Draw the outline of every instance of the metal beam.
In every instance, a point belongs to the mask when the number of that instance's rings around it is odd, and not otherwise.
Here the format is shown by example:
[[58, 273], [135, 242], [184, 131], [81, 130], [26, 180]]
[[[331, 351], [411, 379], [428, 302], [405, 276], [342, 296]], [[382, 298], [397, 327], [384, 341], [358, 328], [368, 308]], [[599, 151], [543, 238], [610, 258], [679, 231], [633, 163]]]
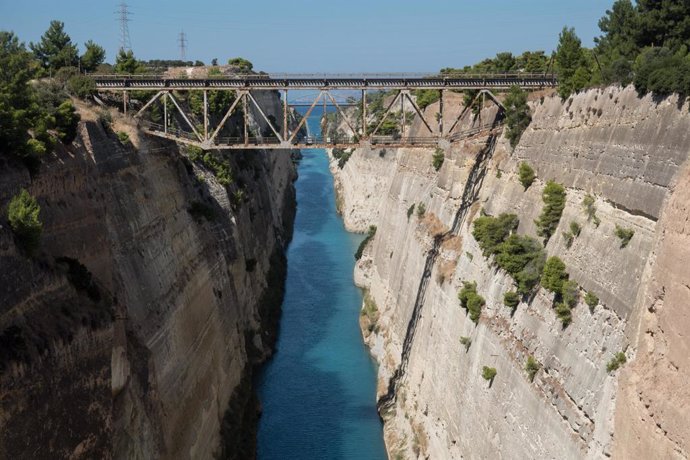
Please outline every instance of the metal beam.
[[427, 122], [423, 115], [421, 110], [417, 105], [412, 99], [409, 93], [410, 92], [406, 90], [402, 92], [404, 95], [408, 100], [424, 124], [429, 132], [433, 134], [433, 130]]
[[292, 134], [287, 141], [292, 143], [294, 139], [299, 132], [302, 127], [319, 101], [325, 91], [321, 90], [308, 110], [304, 116], [303, 116], [295, 130]]
[[225, 123], [235, 109], [237, 105], [242, 98], [243, 92], [238, 91], [235, 99], [214, 132], [208, 141], [208, 142], [212, 142], [217, 136]]
[[256, 107], [260, 114], [266, 122], [278, 139], [282, 142], [283, 140], [282, 136], [279, 134], [270, 121], [264, 113], [257, 102], [251, 94], [251, 92], [247, 92], [247, 95], [251, 101]]
[[169, 96], [173, 103], [175, 105], [182, 116], [199, 140], [201, 141], [203, 140], [195, 128], [177, 102], [172, 93], [170, 93]]
[[375, 135], [379, 128], [380, 128], [387, 117], [391, 109], [401, 94], [401, 91], [399, 91], [395, 98], [392, 101], [385, 112], [381, 120], [376, 128], [372, 131], [371, 136]]
[[465, 106], [452, 125], [448, 132], [448, 135], [450, 135], [455, 127], [465, 114], [467, 111], [471, 109], [475, 102], [481, 94], [481, 92], [480, 92], [472, 99], [471, 103], [466, 106]]
[[353, 135], [357, 135], [357, 131], [353, 128], [348, 118], [342, 110], [336, 101], [331, 94], [330, 91], [326, 91], [326, 93], [331, 100], [335, 106], [337, 110], [342, 116], [345, 122], [350, 129], [352, 131]]
[[163, 91], [159, 91], [156, 95], [143, 106], [134, 116], [134, 118], [138, 118], [145, 110], [163, 94]]

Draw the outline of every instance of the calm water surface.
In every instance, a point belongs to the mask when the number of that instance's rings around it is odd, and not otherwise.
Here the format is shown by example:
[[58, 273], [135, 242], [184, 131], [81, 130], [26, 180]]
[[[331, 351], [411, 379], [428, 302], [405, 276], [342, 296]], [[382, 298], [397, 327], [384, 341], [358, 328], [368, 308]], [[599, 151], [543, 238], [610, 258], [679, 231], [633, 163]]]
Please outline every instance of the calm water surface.
[[[288, 250], [288, 274], [276, 354], [264, 367], [258, 377], [258, 389], [263, 409], [258, 435], [258, 459], [346, 459], [369, 460], [386, 459], [381, 426], [375, 407], [376, 368], [361, 338], [358, 323], [361, 293], [352, 283], [353, 255], [363, 236], [346, 232], [336, 211], [333, 185], [325, 150], [303, 151], [304, 157], [299, 166], [299, 178], [296, 184], [298, 205], [293, 240]], [[318, 115], [308, 120], [312, 134], [319, 130]]]

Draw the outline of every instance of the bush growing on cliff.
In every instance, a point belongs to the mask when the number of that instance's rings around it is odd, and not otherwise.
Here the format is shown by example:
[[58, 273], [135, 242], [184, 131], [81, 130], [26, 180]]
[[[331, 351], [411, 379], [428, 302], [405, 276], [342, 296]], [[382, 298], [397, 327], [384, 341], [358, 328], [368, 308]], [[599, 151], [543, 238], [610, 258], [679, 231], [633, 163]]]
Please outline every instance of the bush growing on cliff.
[[523, 186], [526, 191], [530, 187], [534, 181], [536, 177], [534, 170], [530, 167], [528, 163], [522, 161], [519, 166], [519, 181]]
[[565, 205], [566, 193], [563, 186], [553, 181], [549, 181], [542, 193], [542, 198], [545, 205], [540, 216], [535, 222], [537, 226], [537, 231], [538, 235], [544, 237], [545, 241], [549, 239], [557, 227], [561, 217]]
[[21, 247], [30, 255], [34, 255], [40, 244], [43, 226], [39, 218], [40, 208], [35, 198], [30, 195], [27, 190], [23, 189], [10, 200], [7, 212], [7, 216], [11, 227]]
[[599, 302], [599, 298], [593, 293], [590, 291], [588, 291], [585, 296], [585, 304], [586, 302], [590, 309], [590, 312], [593, 312], [595, 307], [597, 306]]
[[561, 295], [563, 291], [563, 286], [568, 278], [568, 274], [565, 270], [566, 267], [564, 262], [557, 256], [553, 256], [548, 258], [544, 266], [541, 281], [541, 286], [557, 295]]
[[[354, 150], [355, 149], [348, 151], [341, 149], [334, 149], [334, 150], [333, 154], [334, 158], [338, 159], [338, 167], [339, 169], [343, 169], [346, 164], [349, 160]], [[336, 150], [340, 151], [336, 153]]]
[[435, 170], [438, 171], [442, 166], [444, 162], [445, 158], [445, 154], [443, 150], [439, 148], [438, 147], [432, 157], [432, 164]]
[[625, 248], [628, 244], [634, 235], [634, 230], [629, 228], [625, 228], [621, 227], [616, 224], [615, 230], [615, 234], [621, 241], [620, 248]]
[[541, 366], [538, 362], [534, 357], [530, 355], [527, 360], [525, 365], [525, 369], [531, 382], [533, 382], [535, 376]]
[[460, 343], [465, 347], [466, 353], [467, 353], [471, 345], [472, 341], [473, 340], [469, 337], [465, 336], [461, 336], [460, 339]]
[[359, 260], [361, 257], [365, 248], [374, 237], [378, 228], [374, 225], [371, 225], [368, 230], [367, 236], [363, 239], [358, 248], [354, 256], [355, 260]]
[[504, 300], [503, 298], [504, 305], [514, 311], [516, 309], [519, 304], [520, 300], [519, 294], [517, 292], [513, 291], [509, 291], [504, 294]]
[[458, 295], [462, 307], [468, 310], [471, 320], [476, 324], [478, 321], [481, 314], [481, 310], [485, 303], [484, 298], [477, 294], [476, 287], [476, 282], [464, 282], [461, 290]]
[[486, 258], [495, 255], [496, 264], [511, 275], [518, 285], [518, 294], [527, 295], [539, 281], [546, 256], [542, 246], [539, 242], [531, 237], [511, 234], [518, 226], [519, 222], [515, 214], [501, 214], [498, 218], [485, 215], [475, 219], [473, 234]]
[[498, 266], [510, 274], [518, 285], [517, 292], [522, 295], [527, 295], [539, 282], [546, 257], [545, 251], [538, 241], [528, 236], [512, 234], [501, 245], [495, 259]]
[[417, 214], [418, 218], [423, 218], [425, 214], [426, 210], [426, 207], [424, 203], [419, 203], [417, 206]]
[[618, 352], [607, 364], [607, 372], [611, 373], [627, 362], [626, 354], [622, 352]]
[[486, 366], [483, 366], [482, 373], [482, 377], [486, 380], [492, 382], [495, 377], [497, 374], [497, 370], [494, 368]]
[[485, 257], [489, 257], [498, 253], [500, 246], [512, 232], [516, 230], [519, 224], [519, 220], [515, 214], [509, 214], [503, 213], [497, 218], [490, 216], [481, 216], [474, 221], [472, 235], [478, 243]]
[[506, 135], [512, 148], [516, 147], [523, 133], [529, 125], [531, 121], [531, 116], [530, 109], [527, 103], [527, 93], [518, 86], [512, 86], [505, 100], [506, 114], [506, 127], [507, 125]]

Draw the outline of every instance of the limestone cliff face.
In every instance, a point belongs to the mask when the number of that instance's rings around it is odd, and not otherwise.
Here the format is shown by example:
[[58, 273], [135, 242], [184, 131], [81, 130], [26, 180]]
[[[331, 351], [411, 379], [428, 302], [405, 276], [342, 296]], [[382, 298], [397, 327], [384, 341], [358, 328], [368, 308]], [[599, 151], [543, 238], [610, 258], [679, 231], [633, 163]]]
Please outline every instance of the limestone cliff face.
[[[188, 161], [175, 145], [138, 134], [136, 128], [116, 119], [115, 129], [128, 131], [135, 147], [123, 145], [86, 110], [75, 143], [44, 162], [41, 172], [33, 179], [18, 165], [4, 164], [0, 178], [0, 201], [3, 207], [20, 188], [27, 188], [39, 201], [44, 230], [40, 255], [31, 260], [18, 251], [4, 217], [0, 231], [0, 329], [3, 348], [0, 381], [0, 458], [209, 458], [221, 453], [228, 458], [251, 456], [252, 441], [243, 438], [242, 425], [254, 416], [250, 387], [252, 366], [270, 353], [278, 312], [284, 265], [283, 249], [289, 239], [294, 211], [295, 171], [288, 152], [240, 152], [229, 155], [234, 181], [228, 188], [221, 186], [210, 172]], [[71, 275], [81, 263], [93, 277], [97, 293], [87, 290]], [[208, 220], [190, 211], [196, 206], [212, 211], [214, 217]]]
[[[675, 98], [660, 101], [638, 97], [631, 87], [588, 90], [562, 103], [556, 96], [533, 101], [533, 120], [514, 152], [504, 139], [472, 138], [452, 148], [439, 172], [433, 170], [430, 151], [356, 151], [342, 170], [333, 164], [341, 211], [349, 228], [359, 230], [377, 224], [376, 236], [355, 269], [355, 282], [367, 289], [378, 310], [363, 321], [365, 338], [379, 364], [379, 394], [381, 398], [387, 446], [390, 454], [411, 458], [489, 458], [499, 453], [504, 458], [598, 458], [614, 455], [628, 459], [646, 451], [645, 458], [688, 455], [687, 393], [670, 387], [688, 378], [687, 339], [683, 337], [690, 274], [682, 264], [687, 233], [687, 159], [690, 154], [690, 118]], [[558, 228], [545, 247], [549, 255], [557, 255], [566, 263], [571, 279], [601, 299], [592, 312], [583, 301], [573, 310], [573, 322], [564, 330], [553, 309], [553, 295], [541, 289], [513, 313], [503, 305], [503, 293], [515, 288], [511, 277], [484, 258], [471, 232], [480, 209], [494, 216], [506, 211], [519, 215], [519, 233], [537, 236], [534, 221], [543, 208], [541, 193], [547, 179], [565, 184], [568, 200]], [[487, 303], [476, 326], [461, 308], [457, 296], [463, 281], [474, 281]], [[520, 160], [528, 162], [537, 172], [538, 180], [525, 191], [516, 176]], [[581, 202], [587, 193], [594, 195], [599, 226], [588, 220]], [[622, 350], [630, 361], [622, 371], [607, 373], [607, 361]], [[625, 249], [614, 233], [617, 225], [636, 231]], [[531, 382], [523, 368], [530, 354], [542, 365]], [[573, 220], [583, 228], [569, 248], [563, 235]], [[483, 365], [498, 369], [491, 385], [480, 376]], [[461, 336], [472, 340], [468, 348], [460, 343]], [[419, 204], [424, 204], [426, 212], [418, 216]]]

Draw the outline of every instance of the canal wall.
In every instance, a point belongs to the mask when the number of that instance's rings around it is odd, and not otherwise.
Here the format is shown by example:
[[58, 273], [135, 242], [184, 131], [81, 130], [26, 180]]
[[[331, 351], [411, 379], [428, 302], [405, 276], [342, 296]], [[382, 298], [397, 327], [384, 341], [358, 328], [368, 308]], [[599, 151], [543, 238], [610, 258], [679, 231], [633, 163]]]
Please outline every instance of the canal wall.
[[[32, 177], [24, 166], [0, 156], [0, 310], [1, 359], [0, 364], [0, 458], [246, 458], [253, 455], [257, 403], [252, 394], [252, 367], [270, 354], [277, 326], [285, 268], [284, 249], [290, 239], [295, 203], [293, 182], [297, 176], [288, 151], [250, 151], [224, 155], [232, 179], [221, 181], [206, 159], [189, 160], [188, 152], [169, 142], [147, 136], [115, 112], [78, 103], [81, 117], [77, 137], [71, 147], [58, 146], [55, 153], [43, 159], [39, 172]], [[4, 213], [9, 199], [23, 187], [39, 200], [43, 230], [39, 254], [28, 258], [16, 245]], [[262, 107], [282, 120], [278, 95], [265, 93]], [[261, 120], [252, 114], [252, 130], [261, 131]], [[118, 140], [117, 132], [128, 133], [129, 142]]]
[[[690, 438], [682, 407], [688, 396], [682, 383], [689, 377], [687, 342], [682, 331], [687, 326], [688, 272], [680, 261], [688, 257], [687, 199], [690, 145], [688, 105], [676, 97], [661, 100], [638, 96], [632, 87], [592, 89], [562, 101], [556, 95], [536, 94], [531, 99], [533, 121], [513, 151], [505, 138], [474, 137], [450, 148], [438, 172], [432, 165], [433, 151], [368, 149], [355, 150], [342, 168], [334, 158], [331, 165], [338, 194], [338, 206], [349, 229], [361, 231], [376, 224], [376, 235], [355, 268], [355, 281], [367, 291], [362, 322], [364, 338], [380, 365], [378, 391], [388, 453], [394, 458], [589, 458], [615, 457], [681, 458], [689, 454]], [[564, 184], [568, 196], [558, 228], [545, 246], [548, 256], [557, 255], [565, 262], [568, 274], [581, 287], [570, 325], [564, 328], [554, 310], [554, 295], [541, 288], [521, 301], [514, 313], [502, 303], [504, 293], [515, 288], [512, 278], [484, 256], [472, 234], [474, 220], [484, 214], [515, 213], [519, 219], [518, 233], [537, 237], [535, 221], [543, 209], [542, 192], [549, 179]], [[477, 292], [487, 301], [476, 325], [457, 300], [464, 282], [476, 282]], [[524, 160], [536, 171], [537, 179], [526, 191], [518, 179], [518, 166]], [[582, 200], [588, 193], [595, 198], [597, 223], [587, 217]], [[618, 371], [607, 371], [607, 364], [621, 351], [629, 361]], [[622, 249], [615, 227], [635, 230], [629, 244]], [[524, 368], [530, 355], [540, 366], [532, 381]], [[592, 310], [583, 302], [585, 292], [595, 293], [600, 300]], [[496, 368], [497, 375], [490, 383], [481, 376], [484, 366]], [[567, 235], [572, 221], [582, 229], [569, 245]], [[439, 107], [434, 103], [425, 110], [430, 120]]]

